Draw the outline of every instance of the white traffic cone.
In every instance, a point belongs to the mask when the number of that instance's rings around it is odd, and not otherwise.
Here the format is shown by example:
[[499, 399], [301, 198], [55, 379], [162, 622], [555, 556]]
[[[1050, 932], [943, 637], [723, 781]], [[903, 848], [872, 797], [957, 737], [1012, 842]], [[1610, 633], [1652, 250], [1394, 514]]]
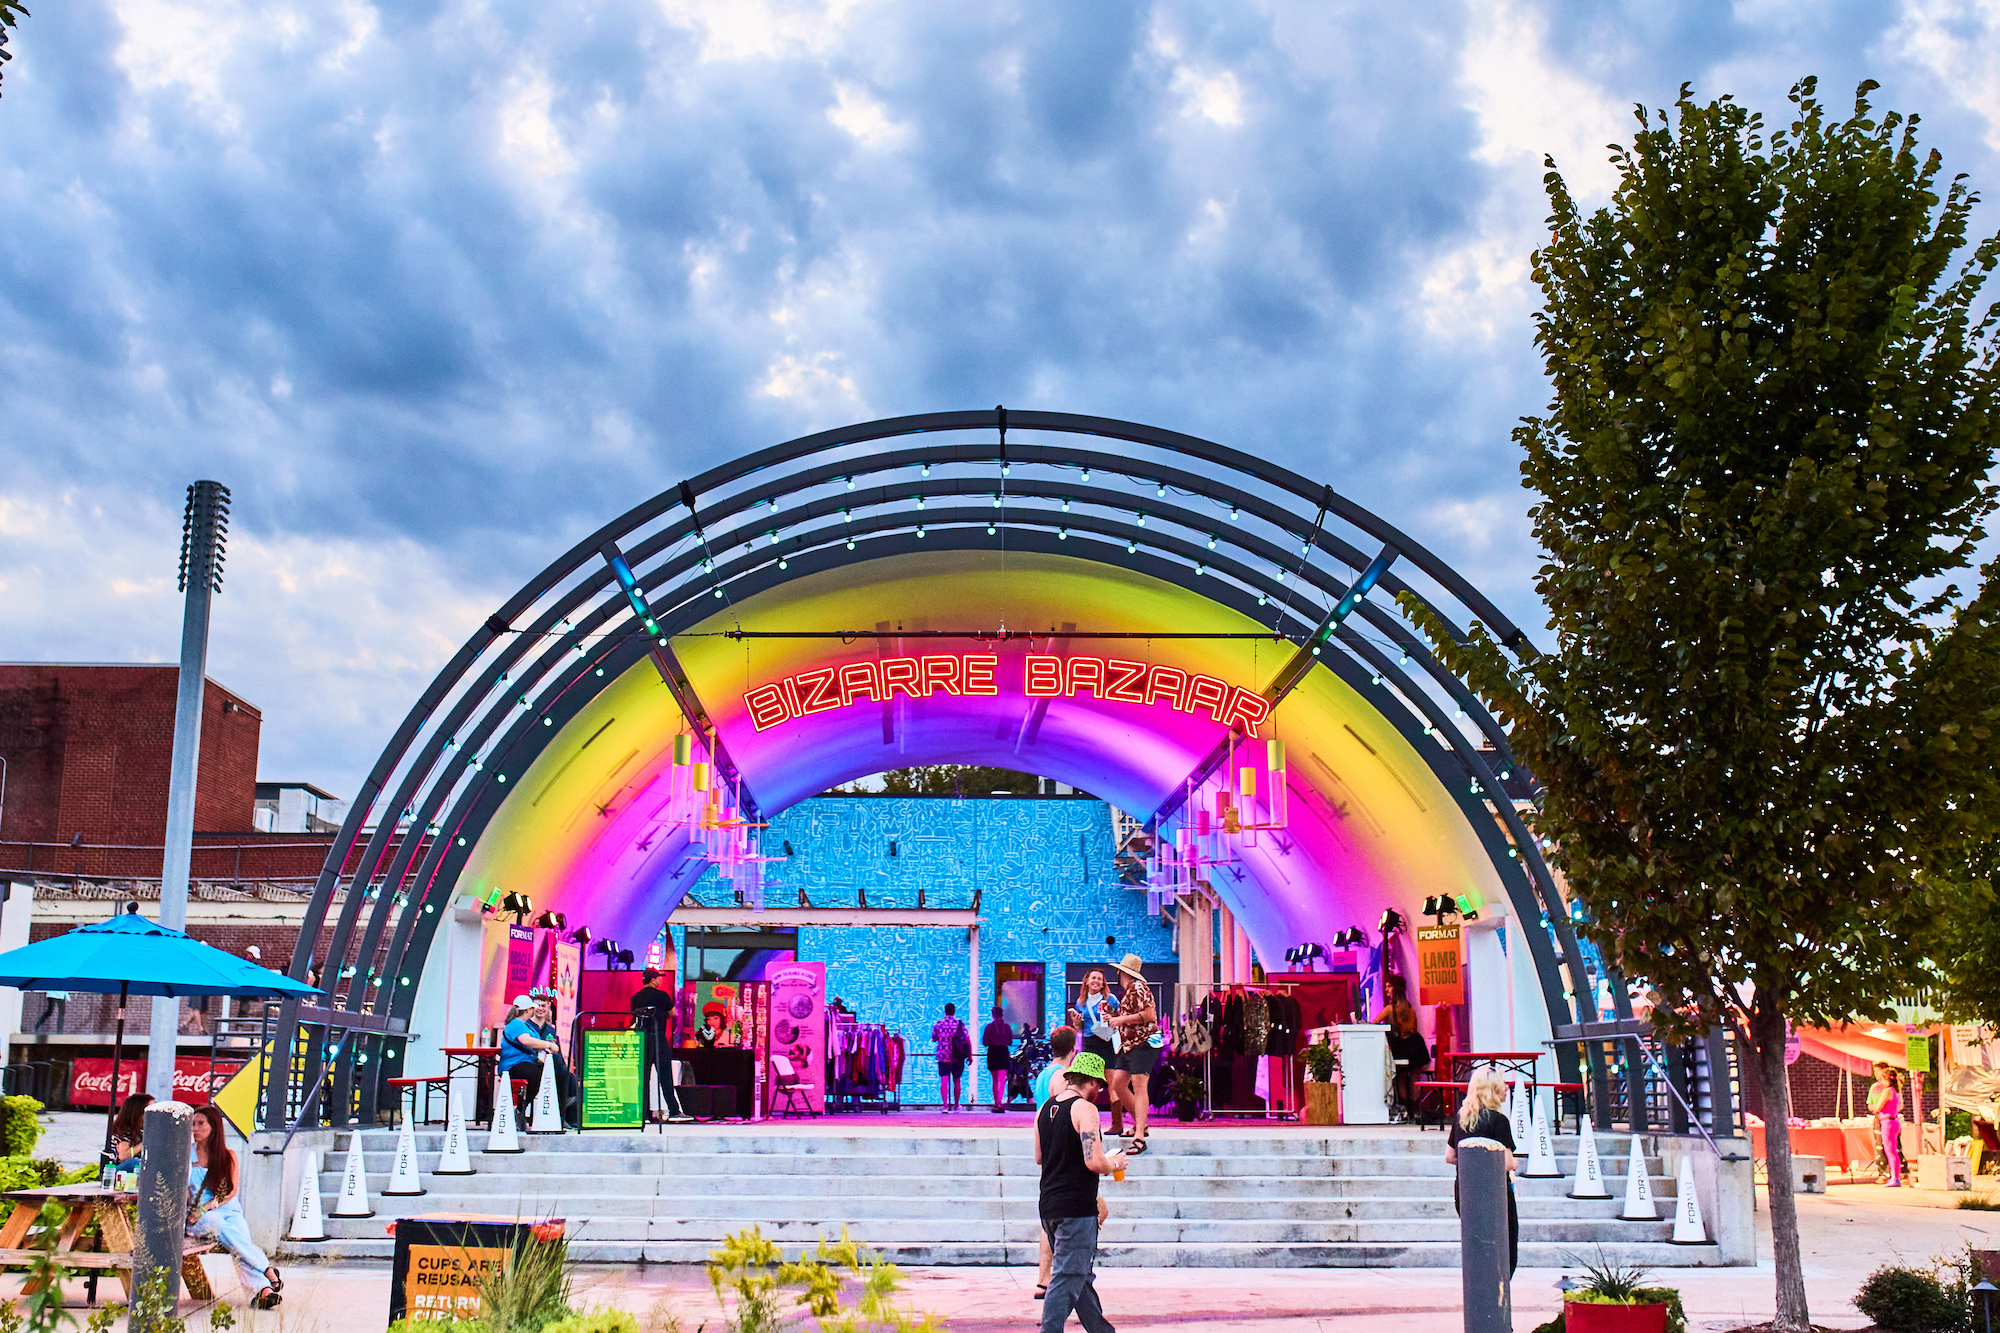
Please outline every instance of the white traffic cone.
[[520, 1142], [515, 1118], [511, 1079], [503, 1072], [495, 1076], [493, 1097], [494, 1102], [488, 1140], [483, 1151], [487, 1153], [518, 1154], [525, 1151]]
[[1530, 1092], [1531, 1122], [1529, 1141], [1529, 1160], [1519, 1174], [1524, 1178], [1561, 1178], [1561, 1173], [1555, 1158], [1549, 1119], [1539, 1097]]
[[470, 1175], [476, 1173], [470, 1161], [467, 1128], [458, 1079], [447, 1082], [447, 1121], [440, 1160], [431, 1175]]
[[1674, 1230], [1670, 1243], [1677, 1245], [1704, 1245], [1715, 1244], [1706, 1235], [1695, 1185], [1691, 1157], [1683, 1153], [1677, 1178], [1677, 1194]]
[[374, 1215], [368, 1196], [361, 1134], [357, 1132], [350, 1135], [350, 1147], [347, 1157], [340, 1197], [329, 1215], [338, 1218], [366, 1218]]
[[1586, 1115], [1580, 1119], [1578, 1152], [1575, 1172], [1568, 1197], [1572, 1199], [1608, 1199], [1610, 1195], [1603, 1177], [1602, 1166], [1594, 1136], [1594, 1127]]
[[1507, 1112], [1514, 1141], [1517, 1146], [1526, 1146], [1530, 1141], [1531, 1121], [1527, 1108], [1527, 1095], [1524, 1081], [1511, 1084]]
[[533, 1134], [562, 1134], [565, 1130], [559, 1105], [552, 1051], [543, 1051], [541, 1057], [541, 1076], [528, 1131]]
[[410, 1197], [424, 1195], [427, 1191], [422, 1187], [417, 1161], [417, 1152], [412, 1122], [408, 1116], [403, 1116], [397, 1142], [394, 1168], [388, 1184], [382, 1192], [383, 1196]]
[[319, 1184], [319, 1153], [315, 1150], [309, 1150], [304, 1154], [302, 1181], [289, 1230], [289, 1239], [296, 1241], [318, 1241], [326, 1239]]
[[1659, 1221], [1655, 1201], [1653, 1197], [1642, 1145], [1638, 1135], [1631, 1138], [1624, 1203], [1619, 1215], [1622, 1220]]

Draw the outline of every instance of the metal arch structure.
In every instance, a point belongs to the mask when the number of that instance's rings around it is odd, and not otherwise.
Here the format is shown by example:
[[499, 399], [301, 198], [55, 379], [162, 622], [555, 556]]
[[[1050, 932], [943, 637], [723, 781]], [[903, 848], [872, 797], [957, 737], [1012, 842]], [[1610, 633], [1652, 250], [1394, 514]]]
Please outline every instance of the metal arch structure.
[[[490, 616], [434, 679], [397, 729], [351, 804], [305, 914], [288, 974], [303, 980], [318, 965], [330, 998], [321, 1006], [288, 1009], [281, 1022], [313, 1033], [295, 1060], [275, 1062], [260, 1112], [266, 1128], [282, 1128], [340, 1105], [373, 1115], [377, 1072], [398, 1069], [424, 961], [468, 860], [516, 780], [599, 692], [650, 656], [700, 747], [751, 813], [760, 806], [677, 658], [674, 639], [741, 602], [793, 582], [884, 557], [945, 550], [1078, 557], [1177, 586], [1260, 624], [1292, 658], [1266, 691], [1280, 697], [1315, 666], [1326, 666], [1398, 729], [1453, 796], [1491, 861], [1518, 920], [1547, 927], [1523, 930], [1552, 1025], [1594, 1017], [1594, 1005], [1571, 994], [1585, 970], [1556, 881], [1507, 792], [1526, 790], [1501, 726], [1415, 632], [1394, 601], [1407, 592], [1455, 628], [1477, 619], [1519, 658], [1534, 654], [1528, 639], [1465, 578], [1417, 541], [1332, 488], [1225, 445], [1149, 426], [1090, 416], [997, 409], [893, 418], [810, 435], [752, 454], [666, 489], [574, 544]], [[707, 863], [689, 856], [666, 881], [669, 895], [684, 891]], [[1051, 631], [993, 624], [986, 636], [1050, 638]], [[1565, 1080], [1578, 1077], [1573, 1049], [1560, 1055]], [[1196, 770], [1177, 788], [1184, 796], [1204, 775]], [[1178, 799], [1168, 799], [1149, 822], [1169, 817]]]

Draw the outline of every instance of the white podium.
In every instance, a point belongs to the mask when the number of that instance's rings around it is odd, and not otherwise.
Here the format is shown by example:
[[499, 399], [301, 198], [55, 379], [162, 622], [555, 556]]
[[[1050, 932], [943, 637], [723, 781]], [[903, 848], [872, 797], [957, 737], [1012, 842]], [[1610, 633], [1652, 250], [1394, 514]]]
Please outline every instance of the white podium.
[[1343, 1024], [1336, 1026], [1340, 1050], [1342, 1091], [1341, 1108], [1343, 1122], [1349, 1124], [1386, 1124], [1390, 1122], [1389, 1105], [1393, 1074], [1386, 1039], [1390, 1027], [1376, 1024]]

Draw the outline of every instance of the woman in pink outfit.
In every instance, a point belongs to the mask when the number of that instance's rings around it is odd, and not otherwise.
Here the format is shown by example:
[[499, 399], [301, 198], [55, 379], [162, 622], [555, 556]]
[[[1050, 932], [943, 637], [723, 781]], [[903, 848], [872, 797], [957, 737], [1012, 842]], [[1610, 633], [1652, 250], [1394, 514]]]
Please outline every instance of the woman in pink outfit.
[[1901, 1109], [1900, 1074], [1885, 1062], [1876, 1062], [1874, 1066], [1875, 1080], [1868, 1093], [1868, 1102], [1871, 1112], [1877, 1119], [1890, 1176], [1887, 1187], [1901, 1187], [1902, 1161], [1900, 1146]]

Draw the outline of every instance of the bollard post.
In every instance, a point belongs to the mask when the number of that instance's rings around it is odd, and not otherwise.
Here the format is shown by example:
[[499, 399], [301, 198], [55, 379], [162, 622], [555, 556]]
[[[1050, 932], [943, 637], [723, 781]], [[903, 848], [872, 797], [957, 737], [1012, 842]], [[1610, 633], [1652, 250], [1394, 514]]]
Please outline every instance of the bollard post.
[[[138, 1186], [137, 1219], [133, 1260], [133, 1290], [136, 1297], [156, 1270], [166, 1272], [166, 1297], [160, 1314], [170, 1318], [180, 1298], [183, 1239], [187, 1223], [193, 1106], [173, 1101], [161, 1101], [146, 1107], [143, 1122], [143, 1157]], [[132, 1333], [154, 1333], [149, 1329], [139, 1328]]]
[[1512, 1333], [1507, 1196], [1506, 1148], [1495, 1140], [1468, 1137], [1457, 1144], [1458, 1183], [1462, 1252], [1461, 1266], [1465, 1333]]

